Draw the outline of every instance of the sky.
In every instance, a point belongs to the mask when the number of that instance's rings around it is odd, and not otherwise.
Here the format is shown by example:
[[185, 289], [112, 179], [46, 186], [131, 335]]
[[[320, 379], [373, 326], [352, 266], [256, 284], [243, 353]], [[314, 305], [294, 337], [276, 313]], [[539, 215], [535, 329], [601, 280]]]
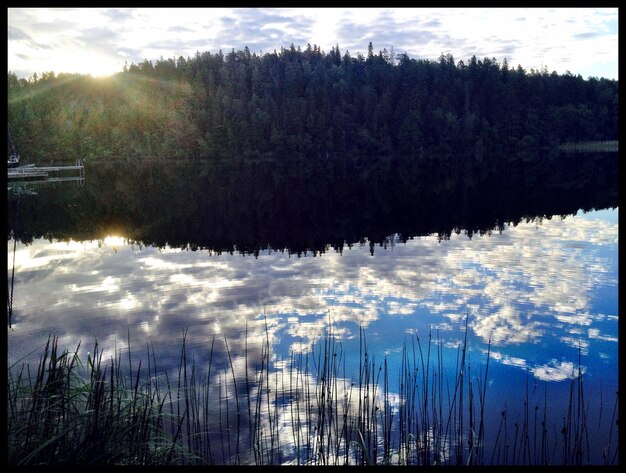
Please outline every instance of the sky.
[[562, 74], [568, 71], [586, 78], [592, 76], [618, 80], [618, 8], [360, 8], [9, 8], [7, 12], [8, 26], [7, 69], [21, 78], [51, 71], [105, 76], [120, 72], [124, 65], [162, 58], [194, 57], [196, 53], [241, 50], [247, 45], [252, 53], [265, 54], [295, 45], [305, 49], [307, 44], [318, 45], [325, 53], [338, 44], [342, 55], [348, 50], [352, 56], [366, 54], [369, 41], [376, 53], [384, 48], [397, 54], [406, 53], [410, 58], [435, 60], [442, 54], [451, 54], [456, 61], [467, 61], [474, 55], [479, 59], [496, 58], [500, 63], [506, 58], [510, 66], [539, 70], [544, 68]]

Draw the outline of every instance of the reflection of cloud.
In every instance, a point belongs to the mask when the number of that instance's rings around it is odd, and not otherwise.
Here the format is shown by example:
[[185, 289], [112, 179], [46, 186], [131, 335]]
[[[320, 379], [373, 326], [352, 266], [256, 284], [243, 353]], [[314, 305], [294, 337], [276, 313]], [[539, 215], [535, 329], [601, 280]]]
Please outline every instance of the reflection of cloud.
[[452, 331], [456, 329], [457, 327], [452, 325], [452, 324], [444, 322], [437, 324], [432, 328], [435, 328], [442, 331]]
[[[526, 357], [515, 356], [515, 345], [554, 343], [589, 351], [590, 340], [618, 341], [609, 330], [617, 325], [617, 315], [596, 315], [593, 306], [594, 291], [601, 286], [613, 287], [617, 298], [617, 272], [611, 269], [611, 254], [598, 248], [617, 244], [617, 224], [575, 217], [518, 224], [499, 235], [469, 238], [457, 234], [440, 243], [435, 236], [418, 238], [394, 246], [393, 252], [380, 249], [371, 257], [367, 245], [345, 249], [342, 254], [329, 252], [315, 258], [291, 258], [280, 252], [261, 254], [259, 258], [192, 252], [175, 249], [137, 248], [121, 243], [116, 253], [103, 242], [63, 243], [38, 240], [16, 253], [15, 330], [10, 339], [13, 349], [32, 334], [45, 334], [52, 327], [62, 327], [69, 339], [126, 339], [128, 327], [141, 331], [150, 342], [166, 344], [190, 326], [190, 343], [205, 344], [216, 333], [227, 335], [234, 351], [244, 346], [246, 320], [251, 346], [260, 346], [265, 337], [265, 316], [271, 341], [279, 342], [284, 335], [294, 338], [285, 343], [295, 351], [305, 351], [327, 331], [329, 321], [339, 327], [337, 335], [345, 339], [355, 336], [357, 325], [368, 327], [401, 344], [404, 334], [438, 327], [450, 337], [441, 341], [444, 346], [457, 344], [456, 333], [468, 313], [470, 333], [508, 353], [500, 362], [517, 365]], [[9, 241], [9, 269], [12, 263], [12, 245]], [[395, 323], [405, 324], [394, 334]]]
[[418, 304], [415, 303], [396, 300], [390, 300], [386, 301], [387, 313], [389, 315], [409, 315], [413, 314]]
[[555, 319], [561, 322], [574, 325], [587, 326], [591, 324], [593, 317], [587, 312], [583, 313], [568, 313], [566, 314], [558, 313], [554, 315]]
[[581, 337], [576, 338], [568, 336], [560, 336], [560, 340], [563, 344], [581, 350], [582, 355], [588, 355], [589, 341]]
[[[579, 369], [578, 365], [570, 361], [558, 361], [552, 358], [548, 363], [532, 366], [530, 366], [526, 360], [522, 358], [510, 356], [496, 351], [491, 351], [490, 356], [493, 360], [497, 361], [504, 365], [515, 366], [529, 371], [538, 379], [544, 381], [562, 381], [568, 379], [572, 379], [577, 377], [579, 373]], [[584, 374], [588, 369], [584, 366], [580, 366], [580, 373]]]
[[73, 292], [84, 292], [88, 293], [95, 292], [106, 292], [110, 293], [119, 292], [121, 285], [121, 279], [109, 276], [106, 276], [101, 283], [96, 284], [92, 285], [83, 285], [79, 286], [74, 284], [69, 288]]
[[601, 334], [599, 329], [591, 328], [588, 331], [588, 336], [590, 339], [594, 339], [607, 341], [614, 342], [618, 342], [618, 338], [614, 336], [606, 335]]
[[505, 365], [514, 366], [522, 368], [527, 368], [527, 361], [521, 358], [507, 355], [493, 350], [490, 354], [491, 358]]
[[491, 340], [493, 344], [497, 345], [514, 343], [516, 344], [529, 342], [540, 337], [542, 333], [539, 322], [522, 321], [519, 311], [514, 307], [510, 305], [504, 305], [492, 313], [478, 317], [471, 324], [472, 330], [484, 340]]
[[380, 316], [380, 312], [376, 306], [356, 307], [338, 306], [334, 306], [329, 309], [333, 320], [336, 322], [352, 322], [366, 329], [370, 323], [377, 320]]
[[[535, 377], [543, 381], [562, 381], [568, 379], [572, 379], [578, 377], [578, 367], [575, 368], [574, 362], [564, 362], [566, 361], [559, 362], [556, 360], [551, 360], [549, 364], [535, 367], [531, 370]], [[586, 367], [580, 367], [580, 372], [585, 373], [586, 371]]]

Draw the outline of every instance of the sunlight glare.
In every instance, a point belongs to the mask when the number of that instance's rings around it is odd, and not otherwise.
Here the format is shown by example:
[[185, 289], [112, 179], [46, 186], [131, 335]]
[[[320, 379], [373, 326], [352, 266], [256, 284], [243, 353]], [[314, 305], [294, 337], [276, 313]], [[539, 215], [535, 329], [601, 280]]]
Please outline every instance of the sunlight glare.
[[108, 235], [110, 236], [105, 237], [103, 241], [103, 242], [106, 246], [110, 246], [116, 248], [124, 245], [126, 240], [122, 237], [113, 235]]
[[58, 58], [54, 63], [50, 69], [62, 72], [69, 72], [90, 75], [93, 77], [106, 77], [122, 71], [122, 66], [110, 56], [95, 54], [89, 54], [85, 52], [75, 52], [72, 54], [64, 54], [62, 58]]

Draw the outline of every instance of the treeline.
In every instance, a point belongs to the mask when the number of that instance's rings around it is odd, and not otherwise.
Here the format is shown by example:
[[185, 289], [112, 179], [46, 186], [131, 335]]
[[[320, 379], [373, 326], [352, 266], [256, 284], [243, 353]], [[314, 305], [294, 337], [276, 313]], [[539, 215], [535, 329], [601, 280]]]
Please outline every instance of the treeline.
[[93, 159], [176, 158], [260, 158], [271, 155], [296, 156], [316, 159], [338, 154], [395, 154], [417, 156], [427, 153], [466, 153], [479, 158], [488, 153], [527, 153], [573, 141], [618, 139], [618, 81], [592, 78], [585, 80], [579, 75], [512, 68], [494, 59], [472, 57], [467, 63], [443, 55], [436, 61], [410, 58], [405, 54], [395, 56], [384, 50], [375, 55], [371, 42], [366, 56], [342, 54], [338, 46], [325, 53], [316, 46], [282, 48], [279, 53], [253, 54], [246, 48], [226, 54], [198, 53], [193, 58], [163, 59], [131, 64], [109, 79], [94, 79], [88, 76], [45, 74], [25, 80], [8, 73], [9, 119], [21, 154], [34, 160], [59, 159], [71, 152]]

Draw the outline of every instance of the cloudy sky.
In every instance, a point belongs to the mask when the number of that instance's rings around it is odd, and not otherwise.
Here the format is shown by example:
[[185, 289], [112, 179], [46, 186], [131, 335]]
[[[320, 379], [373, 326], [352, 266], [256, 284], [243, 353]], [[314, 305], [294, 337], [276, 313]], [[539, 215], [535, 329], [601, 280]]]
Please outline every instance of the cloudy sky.
[[352, 56], [366, 52], [368, 43], [372, 42], [376, 53], [384, 48], [397, 54], [406, 53], [412, 58], [436, 59], [442, 54], [452, 54], [456, 60], [467, 60], [474, 54], [477, 58], [494, 57], [501, 63], [505, 57], [512, 66], [520, 65], [528, 70], [546, 67], [552, 71], [618, 79], [618, 9], [572, 8], [529, 8], [412, 9], [398, 8], [200, 8], [9, 8], [8, 13], [8, 69], [22, 78], [48, 71], [86, 73], [97, 76], [119, 72], [125, 63], [183, 56], [192, 58], [197, 52], [241, 50], [247, 45], [252, 53], [270, 53], [283, 47], [317, 45], [326, 53], [338, 43], [342, 54], [348, 50]]

